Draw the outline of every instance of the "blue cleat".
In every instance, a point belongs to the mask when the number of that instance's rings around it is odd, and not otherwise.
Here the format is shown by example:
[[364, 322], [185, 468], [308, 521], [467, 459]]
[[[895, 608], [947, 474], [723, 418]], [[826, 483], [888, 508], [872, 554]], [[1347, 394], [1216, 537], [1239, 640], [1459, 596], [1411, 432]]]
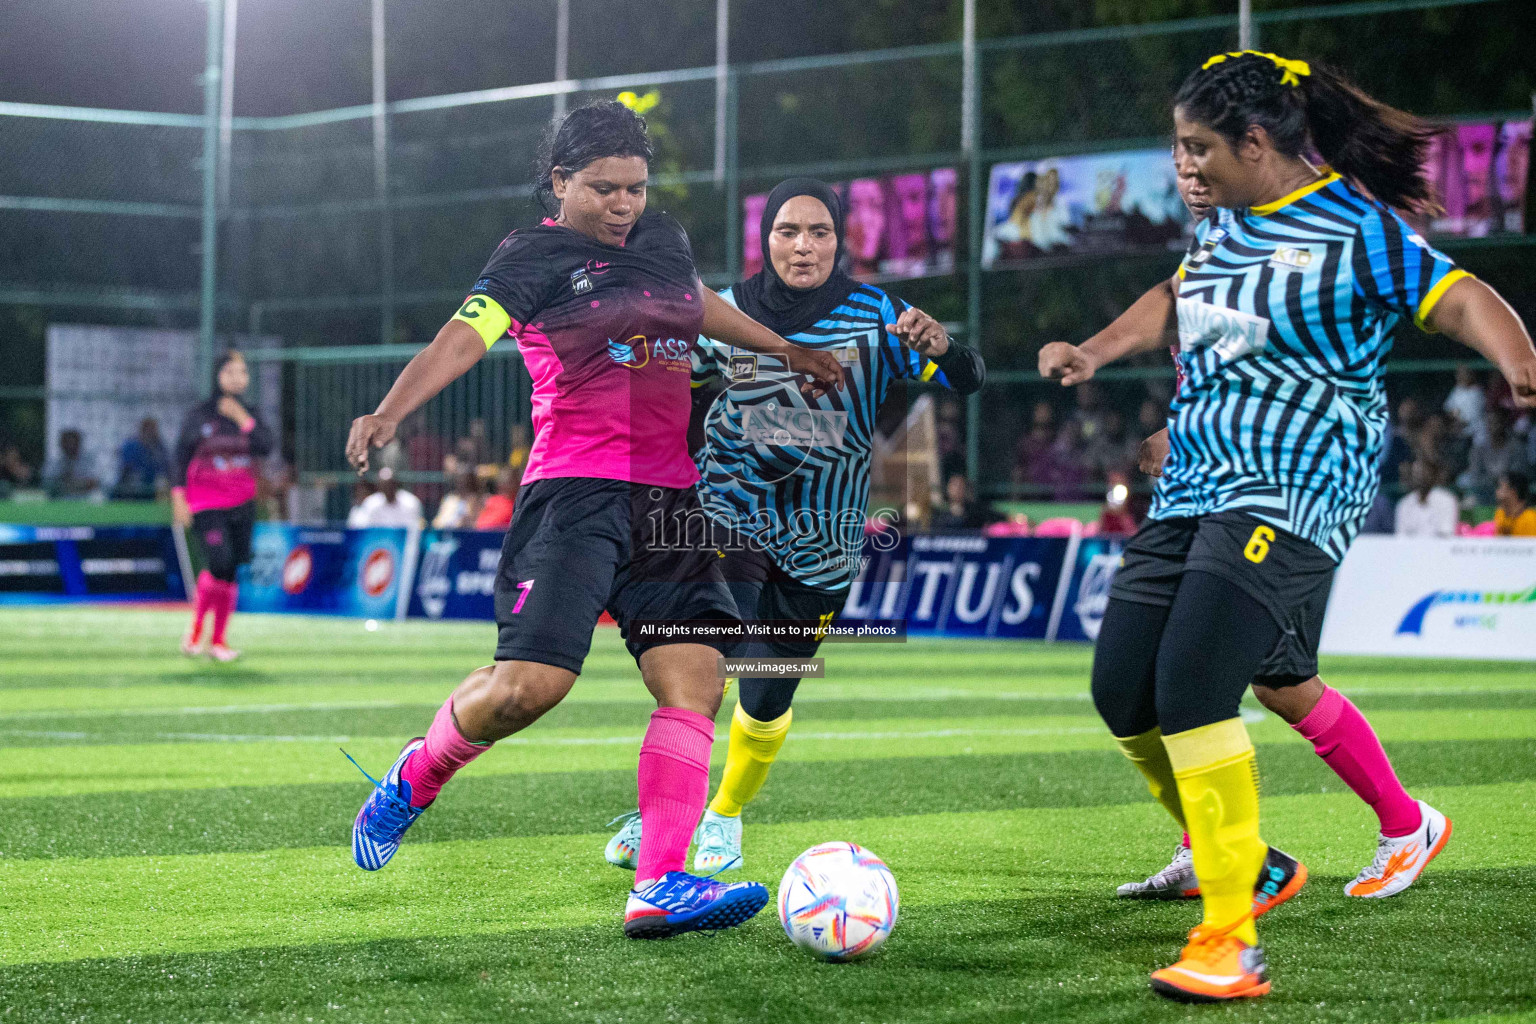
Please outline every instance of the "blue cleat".
[[[375, 788], [357, 814], [352, 833], [352, 848], [355, 861], [360, 868], [370, 871], [379, 870], [389, 862], [397, 850], [404, 833], [427, 809], [410, 806], [411, 785], [399, 776], [408, 756], [425, 745], [425, 738], [419, 737], [408, 742], [381, 782], [364, 772]], [[361, 772], [361, 767], [350, 755], [346, 755]]]
[[624, 929], [626, 937], [640, 939], [659, 939], [691, 931], [717, 930], [740, 925], [754, 916], [768, 903], [769, 895], [765, 885], [753, 882], [722, 883], [678, 871], [668, 872], [642, 891], [631, 891], [626, 905]]

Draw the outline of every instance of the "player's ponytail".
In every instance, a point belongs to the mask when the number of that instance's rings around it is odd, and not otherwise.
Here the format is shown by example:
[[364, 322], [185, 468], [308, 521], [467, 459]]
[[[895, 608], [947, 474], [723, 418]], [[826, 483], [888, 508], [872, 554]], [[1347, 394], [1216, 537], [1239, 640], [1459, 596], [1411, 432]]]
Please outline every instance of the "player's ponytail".
[[649, 163], [654, 157], [645, 118], [616, 100], [596, 101], [573, 110], [556, 126], [550, 125], [539, 148], [535, 169], [535, 197], [551, 215], [558, 207], [553, 195], [553, 171], [558, 168], [566, 175], [573, 174], [597, 160], [612, 156], [640, 156]]
[[1398, 208], [1430, 213], [1438, 208], [1433, 186], [1424, 174], [1423, 163], [1430, 140], [1442, 130], [1437, 126], [1372, 98], [1339, 73], [1329, 68], [1255, 51], [1215, 55], [1185, 80], [1174, 102], [1188, 117], [1209, 126], [1236, 147], [1250, 126], [1263, 126], [1278, 152], [1287, 157], [1301, 157], [1314, 152], [1334, 170], [1383, 203]]

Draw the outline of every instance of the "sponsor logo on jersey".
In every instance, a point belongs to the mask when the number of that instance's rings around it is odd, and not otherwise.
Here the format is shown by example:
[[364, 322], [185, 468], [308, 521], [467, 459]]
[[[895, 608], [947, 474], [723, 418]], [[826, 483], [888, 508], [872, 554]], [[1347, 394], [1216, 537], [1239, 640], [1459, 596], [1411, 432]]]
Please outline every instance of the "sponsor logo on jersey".
[[594, 284], [586, 267], [581, 267], [570, 275], [571, 286], [574, 294], [578, 296], [591, 292], [594, 288]]
[[1223, 363], [1252, 352], [1263, 351], [1267, 344], [1270, 322], [1267, 318], [1208, 303], [1199, 298], [1179, 297], [1177, 301], [1178, 326], [1181, 352], [1187, 352], [1208, 349], [1216, 353]]
[[840, 411], [783, 406], [772, 401], [758, 405], [742, 406], [742, 437], [748, 443], [782, 446], [795, 446], [805, 448], [841, 448], [847, 427], [848, 413]]
[[672, 370], [689, 371], [691, 342], [679, 339], [649, 339], [642, 335], [636, 335], [622, 341], [609, 340], [607, 346], [608, 354], [613, 361], [630, 369], [641, 369], [654, 360]]
[[1314, 253], [1308, 249], [1294, 247], [1282, 246], [1277, 248], [1269, 262], [1270, 266], [1279, 269], [1306, 269], [1314, 259]]
[[729, 368], [729, 377], [732, 382], [749, 382], [757, 379], [757, 372], [758, 362], [756, 354], [748, 353], [746, 354], [734, 354], [730, 357]]

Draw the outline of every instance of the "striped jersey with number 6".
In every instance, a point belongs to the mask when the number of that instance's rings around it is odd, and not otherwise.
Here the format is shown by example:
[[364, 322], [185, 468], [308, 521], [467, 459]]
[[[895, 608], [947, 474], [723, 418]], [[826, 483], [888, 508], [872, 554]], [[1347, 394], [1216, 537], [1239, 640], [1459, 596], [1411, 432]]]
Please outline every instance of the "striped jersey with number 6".
[[1355, 537], [1379, 487], [1378, 461], [1387, 415], [1383, 375], [1395, 328], [1405, 315], [1422, 324], [1449, 287], [1466, 275], [1394, 213], [1331, 174], [1272, 203], [1237, 211], [1222, 209], [1199, 225], [1176, 282], [1181, 381], [1170, 413], [1170, 455], [1155, 492], [1152, 519], [1198, 516], [1238, 509], [1317, 545], [1338, 562]]

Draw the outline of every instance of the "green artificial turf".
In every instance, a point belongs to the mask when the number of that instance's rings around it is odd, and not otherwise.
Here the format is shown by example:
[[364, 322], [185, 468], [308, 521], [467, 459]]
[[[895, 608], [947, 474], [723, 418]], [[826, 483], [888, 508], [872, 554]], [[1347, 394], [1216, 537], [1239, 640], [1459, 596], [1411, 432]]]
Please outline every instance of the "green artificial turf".
[[1079, 646], [931, 640], [827, 647], [828, 678], [803, 685], [792, 735], [760, 799], [748, 809], [743, 872], [771, 886], [800, 849], [833, 838], [864, 843], [890, 862], [902, 892], [902, 919], [887, 946], [867, 962], [819, 965], [788, 944], [771, 908], [737, 931], [647, 944], [624, 941], [618, 925], [629, 877], [602, 862], [607, 819], [634, 806], [634, 759], [650, 704], [613, 630], [598, 630], [587, 669], [568, 702], [527, 733], [490, 751], [448, 788], [385, 872], [366, 874], [351, 865], [347, 831], [369, 787], [337, 748], [381, 770], [467, 670], [485, 661], [494, 636], [485, 624], [387, 623], [375, 634], [348, 620], [240, 616], [234, 634], [248, 656], [230, 667], [175, 656], [183, 616], [137, 609], [0, 609], [0, 1022], [415, 1021], [979, 1021], [1518, 1021], [1536, 1012], [1536, 666], [1514, 664], [1328, 659], [1324, 675], [1371, 716], [1408, 787], [1452, 816], [1456, 832], [1445, 853], [1407, 894], [1385, 901], [1349, 900], [1340, 888], [1372, 856], [1375, 817], [1282, 722], [1246, 708], [1263, 778], [1265, 838], [1307, 862], [1313, 882], [1260, 925], [1276, 986], [1265, 1001], [1198, 1009], [1163, 1002], [1148, 991], [1145, 975], [1175, 955], [1198, 905], [1119, 903], [1113, 887], [1163, 866], [1178, 836], [1108, 740], [1085, 694], [1090, 651]]

